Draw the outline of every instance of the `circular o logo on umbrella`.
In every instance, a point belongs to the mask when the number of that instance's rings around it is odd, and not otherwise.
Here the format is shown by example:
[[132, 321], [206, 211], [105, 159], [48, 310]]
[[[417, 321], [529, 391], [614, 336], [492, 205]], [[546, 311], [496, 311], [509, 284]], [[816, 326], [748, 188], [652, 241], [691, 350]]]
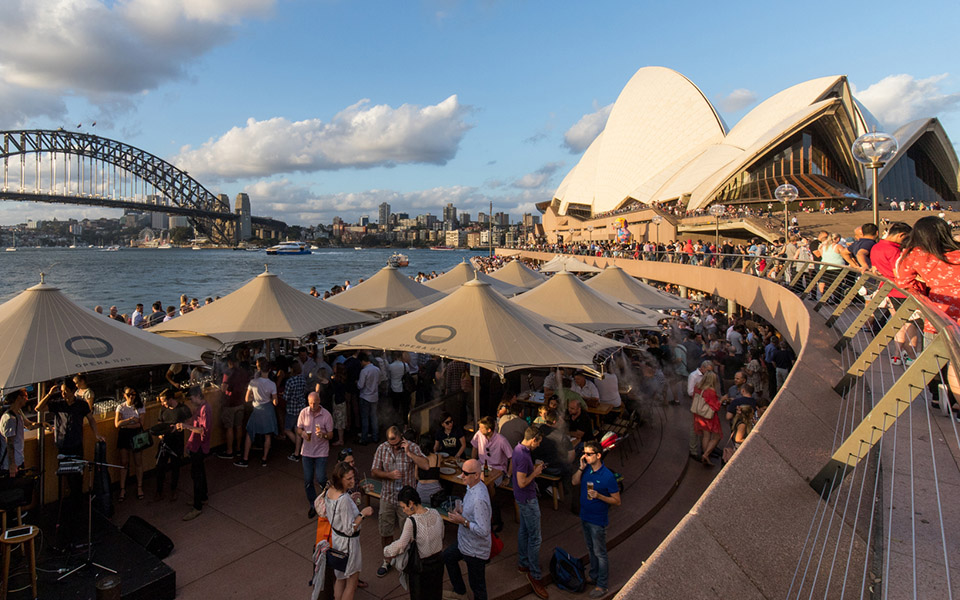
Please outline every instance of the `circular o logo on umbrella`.
[[562, 338], [576, 343], [583, 342], [583, 339], [571, 331], [555, 325], [547, 323], [543, 325], [546, 330], [555, 335]]
[[113, 346], [106, 340], [102, 338], [91, 336], [76, 336], [66, 340], [64, 345], [67, 350], [72, 353], [83, 358], [102, 358], [108, 356], [113, 353]]
[[448, 341], [457, 335], [456, 329], [452, 327], [444, 325], [430, 326], [421, 330], [415, 335], [415, 339], [421, 343], [426, 344], [439, 344]]

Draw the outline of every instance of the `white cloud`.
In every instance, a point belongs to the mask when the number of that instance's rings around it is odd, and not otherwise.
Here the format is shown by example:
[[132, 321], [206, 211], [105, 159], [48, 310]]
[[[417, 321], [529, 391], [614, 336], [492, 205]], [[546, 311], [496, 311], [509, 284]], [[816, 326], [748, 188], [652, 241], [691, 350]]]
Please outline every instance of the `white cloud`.
[[293, 122], [280, 117], [262, 121], [249, 119], [244, 127], [235, 127], [217, 139], [211, 139], [196, 149], [186, 145], [172, 161], [193, 174], [228, 179], [266, 176], [283, 173], [389, 166], [405, 163], [444, 164], [456, 156], [461, 138], [472, 127], [463, 120], [470, 108], [459, 103], [456, 94], [437, 104], [423, 107], [405, 104], [397, 108], [384, 105], [370, 105], [368, 100], [362, 100], [338, 113], [328, 122], [316, 119]]
[[578, 122], [568, 129], [564, 135], [564, 145], [573, 153], [578, 153], [583, 152], [600, 133], [604, 128], [613, 106], [613, 103], [598, 109], [595, 102], [595, 111], [584, 115], [578, 120]]
[[564, 164], [563, 162], [551, 162], [531, 173], [526, 174], [518, 179], [512, 184], [514, 188], [527, 189], [539, 189], [549, 182], [551, 178]]
[[960, 93], [942, 93], [940, 84], [949, 75], [945, 74], [932, 76], [925, 79], [919, 79], [907, 74], [889, 75], [860, 92], [854, 88], [855, 95], [882, 124], [890, 128], [896, 128], [918, 118], [933, 117], [949, 112], [956, 111], [960, 106]]
[[748, 89], [743, 88], [739, 88], [734, 90], [726, 96], [718, 97], [714, 99], [715, 103], [723, 113], [736, 113], [755, 103], [757, 99], [756, 93]]
[[[245, 18], [264, 15], [271, 10], [275, 0], [7, 0], [0, 26], [0, 87], [47, 93], [47, 106], [69, 95], [83, 96], [95, 104], [115, 102], [117, 98], [156, 88], [164, 82], [184, 77], [186, 65], [214, 47], [231, 39], [233, 26]], [[48, 113], [27, 106], [20, 120]]]

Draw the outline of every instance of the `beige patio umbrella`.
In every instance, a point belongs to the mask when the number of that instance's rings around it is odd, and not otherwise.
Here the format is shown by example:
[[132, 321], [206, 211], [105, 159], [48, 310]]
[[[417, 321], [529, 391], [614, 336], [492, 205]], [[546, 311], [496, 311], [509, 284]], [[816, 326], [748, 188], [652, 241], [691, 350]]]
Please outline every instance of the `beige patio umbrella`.
[[386, 266], [363, 283], [329, 298], [327, 302], [349, 309], [382, 315], [407, 312], [421, 308], [444, 297], [444, 293], [428, 287], [404, 275], [396, 267]]
[[75, 304], [56, 287], [44, 283], [41, 274], [41, 283], [30, 288], [0, 306], [0, 337], [3, 341], [0, 351], [0, 388], [6, 389], [43, 382], [81, 372], [90, 372], [149, 365], [199, 362], [203, 350], [196, 346], [157, 336], [101, 315]]
[[[598, 374], [594, 358], [622, 347], [620, 343], [544, 317], [521, 307], [495, 292], [491, 286], [480, 279], [465, 283], [450, 295], [424, 308], [374, 326], [336, 336], [337, 349], [375, 349], [408, 351], [432, 354], [482, 367], [502, 375], [515, 370], [548, 366], [580, 368]], [[479, 414], [479, 386], [474, 382], [474, 416]]]
[[602, 271], [600, 268], [586, 263], [579, 259], [572, 256], [559, 255], [548, 261], [539, 267], [540, 273], [565, 271], [577, 273], [598, 273]]
[[430, 288], [450, 294], [459, 288], [464, 283], [477, 279], [488, 284], [496, 291], [505, 296], [509, 297], [524, 293], [527, 289], [506, 283], [483, 273], [478, 272], [472, 264], [465, 261], [457, 265], [446, 273], [428, 281], [423, 284]]
[[496, 271], [490, 274], [490, 277], [511, 285], [530, 290], [548, 279], [536, 271], [531, 269], [518, 260], [512, 260]]
[[336, 326], [374, 322], [374, 318], [318, 299], [291, 287], [274, 274], [266, 270], [242, 287], [211, 304], [205, 305], [186, 314], [152, 327], [149, 331], [157, 333], [176, 331], [206, 335], [218, 340], [226, 347], [240, 342], [271, 339], [299, 339], [313, 332]]
[[610, 265], [603, 272], [587, 281], [586, 285], [595, 290], [613, 297], [621, 301], [656, 310], [689, 310], [691, 302], [686, 302], [679, 298], [661, 291], [630, 276], [621, 268], [615, 265]]
[[661, 317], [658, 313], [617, 300], [590, 288], [572, 273], [561, 271], [536, 288], [512, 300], [516, 304], [543, 316], [587, 330], [597, 332], [625, 329], [654, 328]]

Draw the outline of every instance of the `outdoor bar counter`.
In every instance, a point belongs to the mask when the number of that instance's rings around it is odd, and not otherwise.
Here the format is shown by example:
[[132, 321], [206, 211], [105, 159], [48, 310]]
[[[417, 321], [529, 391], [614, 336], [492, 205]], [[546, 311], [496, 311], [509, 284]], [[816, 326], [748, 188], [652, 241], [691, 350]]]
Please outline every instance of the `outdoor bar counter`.
[[[54, 442], [52, 431], [48, 429], [44, 437], [44, 463], [43, 476], [45, 485], [43, 503], [57, 502], [58, 487], [57, 482], [58, 452]], [[119, 465], [119, 452], [117, 448], [117, 429], [114, 424], [114, 412], [107, 414], [95, 414], [98, 432], [107, 442], [107, 463]], [[39, 448], [39, 430], [26, 432], [24, 452], [25, 466], [29, 468], [37, 468], [40, 459]], [[211, 447], [223, 443], [223, 432], [219, 425], [220, 401], [210, 402], [212, 432]], [[145, 473], [152, 471], [156, 464], [156, 454], [159, 440], [154, 436], [154, 445], [141, 452], [142, 462]], [[155, 397], [146, 402], [145, 426], [147, 430], [157, 422], [160, 406]], [[95, 438], [85, 419], [83, 428], [84, 436], [84, 459], [93, 461]], [[115, 483], [119, 480], [119, 469], [109, 468], [111, 481]], [[152, 478], [145, 476], [145, 490], [154, 491]], [[128, 472], [128, 481], [136, 478], [131, 459], [131, 468]], [[89, 489], [92, 478], [85, 474], [85, 489]], [[46, 413], [48, 423], [52, 422], [50, 413]]]

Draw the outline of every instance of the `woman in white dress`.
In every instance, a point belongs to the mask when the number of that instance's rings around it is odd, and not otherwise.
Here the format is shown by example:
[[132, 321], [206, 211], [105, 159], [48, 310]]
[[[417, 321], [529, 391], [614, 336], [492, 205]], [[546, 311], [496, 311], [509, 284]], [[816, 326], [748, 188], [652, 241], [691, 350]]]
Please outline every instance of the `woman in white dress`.
[[325, 493], [326, 515], [331, 525], [331, 544], [334, 549], [348, 553], [346, 571], [334, 570], [336, 580], [334, 590], [335, 600], [353, 600], [356, 590], [362, 565], [361, 546], [359, 537], [360, 527], [363, 518], [371, 516], [374, 512], [370, 506], [360, 511], [348, 491], [356, 486], [354, 468], [344, 463], [339, 463], [335, 468], [330, 479], [330, 486]]

